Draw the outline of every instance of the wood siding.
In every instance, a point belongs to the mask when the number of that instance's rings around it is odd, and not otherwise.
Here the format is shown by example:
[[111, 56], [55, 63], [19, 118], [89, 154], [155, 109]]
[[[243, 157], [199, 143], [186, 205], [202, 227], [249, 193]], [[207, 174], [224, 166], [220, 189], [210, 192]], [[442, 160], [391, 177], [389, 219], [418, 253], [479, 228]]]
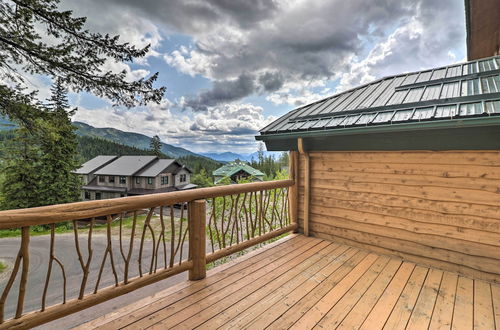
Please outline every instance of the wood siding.
[[[382, 253], [392, 254], [422, 264], [458, 272], [465, 275], [500, 283], [500, 151], [425, 151], [413, 152], [314, 152], [310, 153], [311, 194], [309, 216], [309, 229], [312, 236], [329, 239]], [[299, 166], [299, 224], [303, 229], [304, 207], [304, 155], [300, 155]]]

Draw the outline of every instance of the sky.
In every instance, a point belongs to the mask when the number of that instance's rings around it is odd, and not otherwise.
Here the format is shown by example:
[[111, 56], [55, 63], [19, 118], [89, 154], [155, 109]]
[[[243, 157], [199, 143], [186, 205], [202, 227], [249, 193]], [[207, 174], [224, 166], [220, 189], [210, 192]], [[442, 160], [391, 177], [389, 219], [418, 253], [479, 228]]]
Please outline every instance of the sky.
[[[163, 142], [183, 147], [196, 152], [231, 152], [249, 153], [258, 149], [254, 137], [265, 125], [297, 107], [388, 75], [421, 70], [464, 61], [466, 56], [464, 0], [194, 0], [61, 0], [61, 8], [73, 10], [75, 15], [88, 17], [86, 28], [104, 33], [120, 35], [120, 40], [139, 46], [152, 45], [148, 55], [132, 63], [107, 63], [106, 68], [112, 70], [126, 70], [128, 79], [138, 79], [159, 72], [158, 86], [167, 86], [167, 91], [162, 103], [129, 109], [115, 107], [109, 102], [84, 93], [69, 95], [71, 104], [79, 108], [73, 119], [98, 127], [108, 127], [160, 137]], [[48, 93], [49, 81], [40, 77], [35, 82], [42, 96]]]

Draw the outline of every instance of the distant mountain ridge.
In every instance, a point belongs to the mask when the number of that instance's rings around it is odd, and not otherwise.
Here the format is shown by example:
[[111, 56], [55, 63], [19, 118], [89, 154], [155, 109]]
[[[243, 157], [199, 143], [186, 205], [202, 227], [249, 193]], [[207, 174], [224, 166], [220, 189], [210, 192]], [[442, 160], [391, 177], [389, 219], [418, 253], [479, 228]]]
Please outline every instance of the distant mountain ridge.
[[[237, 159], [244, 161], [251, 162], [253, 158], [253, 160], [257, 160], [258, 158], [258, 152], [254, 152], [249, 154], [239, 154], [231, 152], [225, 152], [221, 153], [201, 153], [203, 156], [211, 158], [218, 161], [229, 162], [233, 161]], [[266, 157], [271, 156], [274, 158], [278, 157], [280, 154], [280, 152], [274, 152], [264, 151], [264, 156]]]
[[[81, 122], [73, 122], [73, 125], [77, 128], [76, 133], [81, 136], [87, 136], [98, 137], [122, 144], [142, 149], [149, 149], [151, 138], [143, 134], [123, 131], [113, 128], [97, 128]], [[177, 158], [177, 157], [190, 156], [207, 157], [193, 152], [186, 149], [161, 142], [161, 151], [170, 157]]]

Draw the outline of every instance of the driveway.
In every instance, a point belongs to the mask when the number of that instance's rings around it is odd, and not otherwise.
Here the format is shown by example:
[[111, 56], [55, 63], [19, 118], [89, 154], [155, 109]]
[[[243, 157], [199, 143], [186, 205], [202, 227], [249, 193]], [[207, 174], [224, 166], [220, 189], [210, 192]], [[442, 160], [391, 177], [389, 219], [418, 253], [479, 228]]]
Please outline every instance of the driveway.
[[[44, 328], [69, 328], [107, 313], [187, 279], [187, 274], [180, 274], [173, 277], [112, 300], [49, 324]], [[30, 266], [28, 284], [25, 300], [25, 312], [40, 309], [42, 296], [48, 267], [50, 247], [50, 235], [30, 237]], [[82, 271], [75, 248], [74, 236], [70, 234], [57, 234], [55, 244], [55, 254], [65, 267], [67, 283], [67, 301], [77, 297], [80, 289], [82, 275]], [[106, 246], [106, 237], [95, 235], [92, 241], [93, 254], [86, 292], [89, 293], [93, 292]], [[0, 276], [0, 294], [6, 285], [11, 268], [19, 249], [20, 238], [5, 238], [0, 240], [0, 260], [6, 261], [9, 266], [5, 274]], [[47, 306], [62, 302], [62, 288], [63, 278], [59, 266], [54, 261], [47, 297]], [[10, 292], [5, 309], [5, 318], [7, 319], [13, 316], [16, 308], [19, 278], [20, 272]], [[119, 281], [123, 280], [124, 261], [120, 253], [118, 240], [113, 239], [113, 256]], [[99, 287], [104, 288], [115, 283], [108, 256]], [[139, 252], [139, 240], [135, 239], [131, 262], [129, 278], [139, 275], [137, 260]], [[152, 241], [146, 241], [143, 253], [143, 273], [147, 273], [151, 260]], [[81, 251], [85, 262], [87, 255], [87, 245], [86, 236], [82, 235], [79, 240]], [[163, 265], [163, 252], [160, 248], [158, 266], [159, 270]], [[128, 252], [128, 241], [124, 239], [124, 253]], [[187, 243], [185, 243], [183, 259], [187, 257]], [[170, 244], [166, 244], [168, 250]]]

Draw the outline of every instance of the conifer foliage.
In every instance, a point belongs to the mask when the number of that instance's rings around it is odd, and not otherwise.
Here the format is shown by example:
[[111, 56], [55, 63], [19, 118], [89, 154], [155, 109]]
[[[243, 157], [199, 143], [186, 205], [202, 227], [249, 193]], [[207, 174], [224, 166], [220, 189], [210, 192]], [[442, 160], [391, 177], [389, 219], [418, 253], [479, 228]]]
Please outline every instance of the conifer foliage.
[[4, 153], [3, 168], [3, 183], [1, 187], [2, 201], [2, 208], [9, 209], [39, 206], [78, 201], [80, 194], [80, 181], [77, 175], [71, 173], [79, 167], [77, 156], [78, 152], [77, 148], [78, 143], [70, 117], [75, 111], [70, 110], [67, 101], [66, 90], [58, 79], [52, 88], [52, 95], [47, 105], [38, 107], [39, 115], [31, 124], [29, 128], [21, 123], [14, 133], [15, 137], [8, 142]]
[[158, 135], [156, 135], [152, 137], [150, 143], [150, 151], [155, 155], [159, 157], [161, 157], [162, 153], [161, 152], [161, 141]]
[[[35, 96], [26, 94], [19, 84], [23, 82], [23, 73], [35, 73], [50, 76], [53, 80], [60, 79], [64, 85], [72, 88], [74, 92], [86, 91], [98, 96], [111, 100], [114, 104], [129, 107], [146, 104], [150, 102], [160, 103], [165, 91], [164, 87], [154, 88], [153, 84], [157, 78], [157, 73], [146, 79], [131, 81], [126, 80], [127, 71], [113, 72], [106, 69], [108, 62], [130, 62], [135, 58], [145, 57], [149, 49], [149, 45], [141, 49], [119, 41], [119, 36], [105, 35], [88, 31], [84, 26], [86, 17], [74, 17], [72, 11], [60, 11], [59, 0], [0, 0], [0, 113], [14, 120], [29, 120], [32, 113], [23, 111], [19, 104], [32, 104]], [[27, 110], [38, 110], [37, 106]]]

